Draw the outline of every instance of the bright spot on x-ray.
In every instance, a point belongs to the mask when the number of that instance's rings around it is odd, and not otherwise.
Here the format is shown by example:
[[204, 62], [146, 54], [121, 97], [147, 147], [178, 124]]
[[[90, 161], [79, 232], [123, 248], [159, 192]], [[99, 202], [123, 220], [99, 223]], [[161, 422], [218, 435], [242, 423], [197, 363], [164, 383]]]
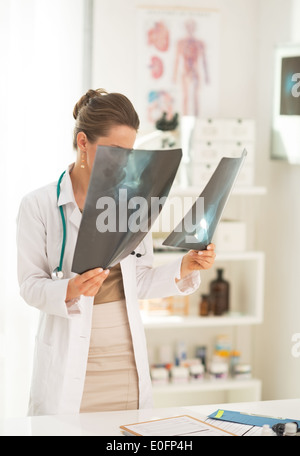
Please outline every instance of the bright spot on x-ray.
[[207, 230], [208, 225], [206, 220], [204, 217], [200, 222], [200, 227], [203, 229]]
[[191, 243], [207, 241], [208, 229], [209, 226], [205, 218], [202, 218], [199, 223], [199, 227], [195, 229], [197, 230], [196, 231], [194, 235], [187, 235], [185, 238], [185, 239], [187, 243]]
[[196, 237], [199, 242], [203, 241], [207, 236], [208, 224], [205, 218], [202, 218], [199, 224], [199, 228], [196, 231], [195, 237]]

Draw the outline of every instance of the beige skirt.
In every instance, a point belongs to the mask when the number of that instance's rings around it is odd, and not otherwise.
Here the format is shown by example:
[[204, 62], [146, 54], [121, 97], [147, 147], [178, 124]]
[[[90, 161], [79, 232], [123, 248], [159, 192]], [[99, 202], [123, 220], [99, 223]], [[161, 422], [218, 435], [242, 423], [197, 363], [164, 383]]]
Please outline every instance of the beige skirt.
[[137, 409], [139, 393], [138, 384], [138, 379], [125, 301], [123, 300], [109, 303], [94, 305], [93, 310], [92, 328], [85, 383], [80, 412], [114, 411], [119, 410]]

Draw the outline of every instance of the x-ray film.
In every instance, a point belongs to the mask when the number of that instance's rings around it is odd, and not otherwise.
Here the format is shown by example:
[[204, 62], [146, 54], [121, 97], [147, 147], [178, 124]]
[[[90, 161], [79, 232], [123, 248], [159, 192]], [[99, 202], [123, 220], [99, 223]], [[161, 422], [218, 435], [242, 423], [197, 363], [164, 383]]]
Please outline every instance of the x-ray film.
[[114, 266], [136, 249], [150, 229], [158, 216], [167, 198], [181, 160], [182, 154], [181, 149], [165, 150], [149, 150], [127, 149], [104, 146], [98, 146], [91, 176], [74, 254], [72, 268], [72, 272], [81, 273], [100, 266], [104, 269]]
[[204, 189], [191, 208], [180, 222], [163, 243], [163, 245], [175, 247], [188, 250], [205, 250], [212, 240], [213, 236], [239, 172], [247, 154], [245, 149], [240, 158], [222, 158], [212, 176]]

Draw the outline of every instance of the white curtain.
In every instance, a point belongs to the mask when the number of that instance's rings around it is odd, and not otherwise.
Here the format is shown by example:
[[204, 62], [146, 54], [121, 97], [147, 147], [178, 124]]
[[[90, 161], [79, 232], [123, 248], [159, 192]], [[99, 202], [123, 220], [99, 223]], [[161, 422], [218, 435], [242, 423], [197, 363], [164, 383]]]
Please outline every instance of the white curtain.
[[26, 305], [20, 297], [16, 273], [16, 248], [15, 244], [16, 218], [21, 198], [30, 191], [58, 179], [60, 174], [75, 157], [72, 147], [73, 107], [85, 88], [83, 83], [90, 68], [85, 68], [86, 56], [84, 52], [86, 29], [85, 10], [88, 0], [0, 0], [0, 7], [0, 135], [1, 139], [0, 184], [0, 211], [1, 215], [0, 236], [0, 417], [26, 416], [32, 364], [33, 346], [38, 312]]

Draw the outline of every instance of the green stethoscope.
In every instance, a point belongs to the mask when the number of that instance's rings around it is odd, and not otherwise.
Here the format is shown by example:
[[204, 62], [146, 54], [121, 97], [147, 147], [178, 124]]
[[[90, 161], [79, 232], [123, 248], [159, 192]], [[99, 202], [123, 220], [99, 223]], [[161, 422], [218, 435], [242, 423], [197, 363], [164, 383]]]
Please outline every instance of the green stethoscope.
[[[62, 222], [63, 234], [62, 244], [60, 257], [59, 266], [55, 269], [53, 270], [52, 275], [52, 279], [55, 280], [62, 279], [64, 275], [62, 269], [63, 262], [65, 249], [66, 241], [66, 222], [62, 206], [59, 206], [59, 209], [61, 217]], [[60, 185], [66, 171], [64, 171], [59, 178], [57, 185], [57, 202], [58, 202], [60, 194]]]

